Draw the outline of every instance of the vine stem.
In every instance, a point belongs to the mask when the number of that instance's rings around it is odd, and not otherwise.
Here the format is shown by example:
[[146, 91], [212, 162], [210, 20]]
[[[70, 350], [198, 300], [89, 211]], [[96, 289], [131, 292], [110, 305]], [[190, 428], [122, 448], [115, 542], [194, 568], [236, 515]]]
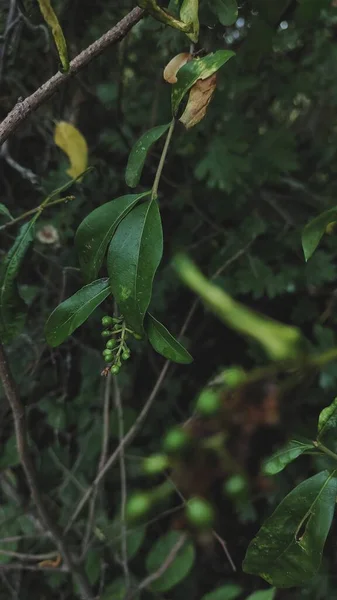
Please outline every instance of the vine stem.
[[15, 218], [1, 226], [0, 227], [0, 231], [8, 228], [23, 220], [31, 215], [38, 213], [42, 213], [44, 209], [48, 206], [48, 207], [73, 200], [75, 199], [75, 196], [65, 196], [67, 197], [60, 198], [47, 204], [43, 203], [36, 207], [27, 211], [21, 215]]
[[151, 195], [151, 199], [156, 199], [158, 194], [158, 189], [160, 180], [165, 162], [173, 133], [176, 121], [174, 117], [171, 122], [160, 159], [156, 173], [152, 189]]

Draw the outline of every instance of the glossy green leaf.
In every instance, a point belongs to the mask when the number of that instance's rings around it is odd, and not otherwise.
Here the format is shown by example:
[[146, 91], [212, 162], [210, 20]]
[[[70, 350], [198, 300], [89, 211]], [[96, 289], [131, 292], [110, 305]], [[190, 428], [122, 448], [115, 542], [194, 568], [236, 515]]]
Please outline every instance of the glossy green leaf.
[[210, 8], [217, 17], [222, 25], [227, 26], [233, 25], [236, 21], [238, 17], [238, 8], [236, 0], [211, 0], [209, 3]]
[[0, 203], [0, 215], [4, 215], [4, 216], [8, 217], [9, 220], [13, 220], [13, 218], [8, 209], [3, 203]]
[[327, 226], [332, 222], [337, 220], [337, 208], [333, 208], [324, 212], [314, 219], [307, 224], [304, 228], [302, 234], [302, 244], [304, 255], [306, 262], [312, 256], [325, 232]]
[[219, 50], [214, 53], [209, 54], [203, 58], [195, 58], [184, 65], [177, 73], [177, 83], [172, 86], [172, 91], [171, 98], [173, 115], [175, 115], [184, 96], [198, 79], [206, 79], [219, 70], [230, 58], [234, 56], [234, 52], [226, 50]]
[[236, 600], [242, 593], [242, 587], [238, 585], [234, 584], [228, 584], [223, 586], [222, 586], [213, 591], [208, 593], [202, 597], [202, 600]]
[[[180, 549], [172, 562], [162, 575], [151, 584], [150, 589], [156, 592], [165, 592], [171, 589], [186, 577], [190, 571], [195, 561], [195, 547], [189, 539]], [[156, 541], [146, 558], [146, 568], [150, 574], [158, 570], [167, 558], [170, 553], [179, 540], [181, 533], [174, 531], [170, 531]]]
[[192, 363], [193, 359], [189, 353], [169, 332], [162, 324], [149, 313], [148, 313], [145, 320], [145, 327], [150, 343], [157, 352], [166, 358], [175, 362], [185, 364]]
[[306, 443], [296, 440], [291, 440], [290, 442], [276, 452], [269, 458], [264, 462], [263, 469], [263, 473], [267, 475], [273, 475], [281, 471], [291, 462], [308, 450], [313, 450], [314, 446], [311, 442]]
[[105, 278], [94, 281], [79, 290], [72, 296], [57, 306], [50, 316], [45, 326], [45, 334], [47, 341], [50, 346], [55, 347], [61, 344], [66, 339], [81, 325], [86, 321], [91, 314], [110, 294], [109, 281]]
[[123, 196], [105, 204], [92, 211], [82, 222], [79, 226], [76, 233], [75, 242], [81, 269], [87, 281], [91, 281], [97, 276], [100, 269], [109, 243], [119, 223], [141, 199], [151, 192], [145, 192], [140, 194], [131, 194]]
[[323, 471], [303, 482], [290, 492], [263, 525], [257, 535], [249, 545], [243, 566], [245, 572], [262, 577], [270, 584], [282, 588], [305, 585], [317, 572], [320, 566], [323, 549], [333, 519], [337, 490], [337, 481], [335, 472]]
[[143, 321], [151, 299], [153, 280], [161, 259], [163, 250], [163, 240], [161, 220], [158, 205], [155, 200], [149, 200], [138, 206], [127, 215], [118, 226], [109, 248], [107, 261], [111, 290], [127, 323], [136, 333], [143, 334]]
[[170, 125], [170, 123], [164, 125], [155, 127], [143, 134], [134, 145], [130, 153], [128, 160], [125, 177], [127, 185], [133, 188], [137, 186], [139, 182], [147, 155], [153, 144], [161, 138], [168, 129]]
[[2, 262], [0, 270], [0, 335], [3, 343], [7, 343], [13, 339], [20, 331], [24, 324], [25, 318], [26, 306], [19, 294], [17, 289], [16, 278], [25, 255], [34, 237], [34, 232], [36, 217], [22, 226], [16, 239], [12, 247]]
[[209, 308], [225, 323], [233, 329], [258, 341], [272, 359], [277, 360], [294, 359], [305, 351], [305, 342], [302, 337], [300, 330], [294, 327], [288, 326], [273, 320], [258, 313], [233, 300], [226, 292], [206, 279], [195, 265], [186, 257], [181, 255], [175, 258], [175, 267], [184, 283], [197, 293]]
[[180, 11], [180, 18], [183, 22], [188, 24], [192, 23], [193, 27], [193, 31], [186, 34], [192, 42], [197, 43], [199, 35], [199, 19], [198, 15], [199, 7], [199, 0], [183, 0]]
[[259, 590], [255, 592], [248, 596], [246, 600], [274, 600], [276, 589], [274, 588], [269, 588], [271, 589], [263, 590]]
[[337, 398], [335, 398], [333, 402], [329, 406], [322, 410], [319, 416], [318, 425], [318, 433], [317, 440], [324, 445], [329, 447], [332, 451], [337, 451]]

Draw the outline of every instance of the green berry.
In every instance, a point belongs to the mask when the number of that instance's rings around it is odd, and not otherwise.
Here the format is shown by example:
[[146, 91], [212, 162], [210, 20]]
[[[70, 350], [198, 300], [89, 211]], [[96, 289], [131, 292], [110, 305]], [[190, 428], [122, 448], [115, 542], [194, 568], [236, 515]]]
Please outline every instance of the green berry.
[[124, 350], [122, 354], [122, 359], [124, 360], [128, 360], [130, 357], [130, 351], [128, 351]]
[[141, 340], [142, 338], [143, 337], [139, 334], [133, 332], [133, 337], [137, 340]]
[[107, 315], [103, 317], [101, 321], [103, 326], [104, 327], [108, 327], [112, 325], [113, 323], [113, 318]]
[[111, 355], [104, 355], [104, 358], [105, 362], [112, 362], [113, 358], [112, 352]]
[[209, 389], [204, 389], [200, 394], [196, 406], [196, 411], [205, 416], [211, 416], [215, 414], [219, 409], [221, 405], [221, 400], [219, 394], [215, 390]]
[[107, 349], [111, 350], [115, 348], [117, 343], [115, 339], [111, 339], [107, 341], [106, 345], [106, 349]]
[[144, 460], [143, 465], [143, 469], [146, 474], [151, 475], [155, 475], [164, 471], [169, 466], [169, 462], [167, 456], [163, 454], [154, 454]]
[[242, 367], [232, 367], [225, 370], [221, 375], [222, 380], [228, 387], [233, 389], [245, 382], [246, 374]]
[[184, 451], [190, 444], [191, 439], [188, 433], [180, 427], [177, 427], [170, 430], [166, 436], [163, 443], [164, 449], [168, 454], [173, 453], [178, 453]]
[[198, 529], [207, 529], [212, 527], [214, 522], [214, 511], [210, 503], [202, 498], [197, 497], [193, 497], [187, 502], [186, 509], [186, 516], [189, 523], [194, 527]]
[[136, 493], [130, 498], [126, 508], [126, 513], [127, 519], [135, 521], [140, 519], [146, 516], [151, 508], [151, 503], [152, 505], [151, 499], [149, 495], [145, 493]]
[[120, 369], [121, 368], [117, 365], [113, 365], [110, 370], [111, 374], [116, 375], [119, 373]]
[[108, 329], [103, 329], [102, 334], [101, 332], [101, 336], [106, 338], [111, 336], [111, 331]]
[[106, 349], [103, 350], [102, 354], [105, 358], [105, 356], [109, 356], [112, 357], [113, 355], [112, 351], [111, 350], [106, 348]]

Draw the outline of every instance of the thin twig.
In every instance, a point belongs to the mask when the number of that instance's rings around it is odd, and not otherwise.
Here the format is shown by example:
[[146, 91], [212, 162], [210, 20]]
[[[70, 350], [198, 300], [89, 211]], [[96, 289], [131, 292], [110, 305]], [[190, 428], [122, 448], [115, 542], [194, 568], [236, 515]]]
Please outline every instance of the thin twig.
[[18, 172], [21, 176], [23, 178], [29, 181], [34, 187], [39, 188], [39, 177], [30, 169], [21, 165], [21, 164], [14, 160], [9, 151], [8, 142], [9, 140], [5, 141], [0, 150], [0, 154], [1, 158], [6, 161], [8, 165]]
[[[126, 592], [129, 588], [130, 584], [130, 576], [128, 564], [127, 541], [126, 511], [127, 495], [127, 485], [125, 459], [125, 450], [123, 446], [119, 457], [120, 469], [121, 493], [121, 563], [123, 568]], [[123, 409], [120, 389], [117, 376], [113, 378], [114, 396], [114, 401], [116, 409], [118, 422], [118, 439], [120, 445], [124, 437], [124, 424]]]
[[66, 566], [72, 575], [77, 584], [83, 600], [95, 600], [91, 591], [90, 586], [85, 574], [79, 566], [69, 550], [62, 535], [59, 530], [54, 518], [50, 514], [45, 504], [39, 489], [34, 465], [30, 453], [30, 449], [28, 441], [25, 410], [20, 398], [10, 367], [4, 348], [0, 341], [0, 378], [6, 396], [12, 411], [17, 445], [20, 461], [25, 473], [32, 498], [37, 509], [42, 522], [48, 531], [50, 532]]
[[117, 43], [123, 39], [134, 25], [140, 21], [144, 15], [144, 11], [137, 7], [132, 10], [123, 19], [71, 61], [69, 71], [65, 73], [58, 72], [54, 75], [31, 95], [22, 101], [17, 103], [4, 120], [0, 126], [0, 145], [12, 134], [27, 117], [46, 101], [67, 81], [75, 75], [109, 47]]
[[75, 199], [75, 196], [65, 196], [67, 197], [60, 198], [44, 206], [39, 204], [39, 206], [29, 210], [24, 213], [1, 226], [0, 227], [0, 231], [7, 229], [12, 226], [16, 224], [20, 221], [34, 214], [41, 212], [45, 209], [58, 204], [67, 202]]
[[29, 561], [41, 561], [49, 559], [56, 559], [54, 558], [59, 555], [56, 551], [48, 553], [42, 554], [31, 554], [23, 553], [12, 551], [0, 549], [0, 555], [4, 555], [9, 556], [20, 559], [20, 560]]
[[234, 562], [230, 554], [225, 541], [213, 530], [212, 533], [213, 535], [217, 540], [221, 546], [233, 571], [236, 572], [237, 570]]
[[175, 118], [173, 118], [170, 125], [165, 141], [163, 149], [155, 176], [151, 194], [151, 198], [156, 199], [158, 194], [158, 189], [161, 176], [167, 155], [168, 150], [173, 133], [176, 121]]

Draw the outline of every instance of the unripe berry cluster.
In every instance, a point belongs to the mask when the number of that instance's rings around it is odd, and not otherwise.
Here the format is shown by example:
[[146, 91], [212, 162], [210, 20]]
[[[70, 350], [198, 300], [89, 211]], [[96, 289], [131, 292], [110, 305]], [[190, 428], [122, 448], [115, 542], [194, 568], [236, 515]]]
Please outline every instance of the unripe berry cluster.
[[104, 329], [102, 332], [102, 337], [107, 339], [105, 348], [102, 353], [105, 361], [110, 364], [110, 371], [113, 375], [117, 375], [119, 372], [123, 361], [128, 360], [130, 356], [130, 350], [126, 342], [127, 339], [130, 333], [139, 340], [140, 337], [129, 329], [126, 326], [123, 316], [117, 317], [113, 317], [106, 315], [101, 320]]

